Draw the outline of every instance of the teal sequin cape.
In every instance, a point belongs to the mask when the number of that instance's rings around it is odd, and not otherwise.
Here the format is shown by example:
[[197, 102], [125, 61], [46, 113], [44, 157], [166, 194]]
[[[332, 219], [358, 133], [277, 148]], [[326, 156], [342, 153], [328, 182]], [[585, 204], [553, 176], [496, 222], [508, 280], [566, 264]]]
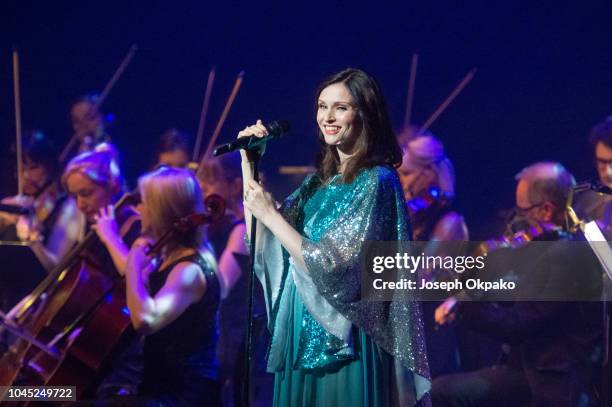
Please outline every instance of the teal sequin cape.
[[[367, 241], [395, 241], [410, 240], [410, 229], [402, 192], [396, 172], [389, 168], [380, 166], [361, 171], [351, 184], [343, 184], [338, 174], [323, 185], [317, 175], [308, 176], [299, 188], [285, 200], [280, 210], [284, 218], [304, 236], [301, 250], [308, 271], [300, 270], [270, 231], [261, 225], [255, 255], [255, 271], [264, 288], [272, 338], [268, 360], [268, 371], [277, 372], [276, 386], [291, 386], [293, 389], [276, 389], [275, 404], [308, 405], [317, 403], [307, 398], [277, 399], [292, 392], [317, 391], [311, 386], [319, 385], [319, 398], [327, 398], [321, 405], [329, 405], [329, 391], [347, 394], [355, 384], [361, 386], [367, 400], [361, 405], [383, 405], [393, 400], [393, 404], [410, 405], [423, 396], [430, 388], [429, 370], [427, 363], [420, 305], [400, 290], [392, 302], [372, 301], [361, 298], [361, 252]], [[374, 380], [390, 381], [386, 389], [361, 383], [343, 383], [342, 379], [355, 380], [354, 369], [375, 370], [364, 374]], [[368, 388], [377, 392], [391, 389], [396, 395], [380, 398], [375, 394], [367, 395]], [[393, 374], [383, 374], [377, 370], [390, 368]], [[285, 376], [294, 374], [296, 369], [302, 373], [288, 380]], [[295, 379], [303, 381], [296, 387]], [[352, 386], [337, 389], [333, 386]]]

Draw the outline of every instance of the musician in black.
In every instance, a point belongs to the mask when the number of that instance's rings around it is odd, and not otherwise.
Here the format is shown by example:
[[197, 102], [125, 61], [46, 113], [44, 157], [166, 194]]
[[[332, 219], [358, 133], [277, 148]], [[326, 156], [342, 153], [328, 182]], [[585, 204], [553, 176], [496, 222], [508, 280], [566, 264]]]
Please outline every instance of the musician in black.
[[[576, 184], [573, 177], [560, 163], [540, 162], [526, 168], [517, 175], [516, 201], [517, 219], [526, 226], [535, 225], [555, 233], [546, 233], [544, 239], [552, 242], [543, 249], [535, 245], [508, 250], [502, 253], [512, 266], [512, 270], [503, 270], [490, 265], [486, 272], [497, 272], [503, 276], [516, 275], [522, 287], [514, 296], [515, 300], [506, 302], [472, 301], [458, 302], [447, 300], [436, 312], [437, 321], [441, 324], [453, 319], [477, 331], [504, 342], [504, 353], [501, 363], [476, 371], [439, 377], [432, 384], [432, 398], [435, 406], [588, 406], [597, 405], [595, 388], [600, 368], [598, 364], [603, 352], [601, 321], [603, 306], [598, 300], [601, 293], [601, 267], [588, 245], [579, 243], [565, 228], [565, 207], [570, 188]], [[580, 298], [594, 300], [590, 302], [571, 301], [570, 295], [581, 289]], [[488, 255], [490, 262], [497, 251]], [[535, 301], [546, 298], [550, 301]]]
[[67, 196], [59, 182], [59, 171], [58, 154], [51, 141], [40, 132], [34, 131], [26, 135], [23, 145], [23, 164], [20, 176], [23, 184], [23, 194], [4, 198], [1, 202], [5, 205], [7, 210], [24, 210], [24, 214], [20, 215], [0, 210], [0, 241], [21, 241], [28, 245], [42, 266], [38, 269], [34, 268], [23, 270], [23, 264], [16, 264], [11, 257], [9, 242], [2, 245], [2, 256], [7, 256], [3, 271], [0, 275], [0, 309], [6, 312], [34, 288], [34, 287], [44, 276], [44, 271], [50, 271], [58, 262], [76, 243], [79, 237], [78, 211], [74, 201]]
[[[217, 314], [220, 298], [220, 289], [214, 257], [208, 247], [202, 226], [185, 230], [176, 230], [163, 246], [158, 257], [148, 255], [149, 239], [141, 238], [136, 241], [129, 254], [126, 268], [127, 300], [133, 327], [145, 335], [144, 346], [144, 376], [139, 398], [131, 400], [132, 405], [177, 405], [191, 406], [204, 404], [214, 406], [219, 404], [218, 368], [215, 353], [217, 338]], [[174, 226], [176, 221], [190, 214], [203, 212], [204, 208], [201, 190], [194, 176], [187, 170], [164, 167], [140, 177], [139, 184], [142, 200], [141, 212], [144, 233], [155, 241]]]
[[[208, 237], [217, 258], [221, 288], [221, 300], [219, 322], [220, 336], [217, 348], [224, 401], [225, 405], [239, 404], [244, 374], [246, 326], [247, 322], [248, 271], [248, 251], [244, 239], [246, 228], [244, 218], [242, 177], [239, 152], [203, 160], [196, 175], [205, 196], [209, 196], [213, 194], [221, 196], [226, 202], [226, 212], [224, 217], [208, 226]], [[251, 375], [253, 382], [251, 398], [253, 402], [271, 403], [273, 382], [273, 376], [265, 372], [265, 360], [269, 339], [263, 293], [260, 284], [254, 286], [254, 319], [253, 324], [254, 352]]]
[[[590, 131], [589, 140], [592, 148], [594, 164], [597, 171], [598, 181], [604, 186], [612, 188], [612, 116], [594, 126]], [[601, 194], [594, 191], [586, 191], [577, 195], [575, 198], [574, 208], [581, 219], [586, 221], [597, 220], [600, 227], [606, 236], [608, 240], [612, 240], [612, 195]]]

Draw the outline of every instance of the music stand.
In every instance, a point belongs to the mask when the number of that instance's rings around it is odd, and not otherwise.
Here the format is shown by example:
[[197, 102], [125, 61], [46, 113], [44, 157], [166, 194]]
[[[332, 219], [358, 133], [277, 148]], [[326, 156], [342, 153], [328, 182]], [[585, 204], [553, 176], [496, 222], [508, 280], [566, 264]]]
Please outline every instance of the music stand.
[[0, 309], [7, 311], [26, 295], [30, 293], [39, 282], [45, 277], [46, 273], [45, 269], [40, 262], [33, 251], [30, 242], [12, 241], [0, 241]]

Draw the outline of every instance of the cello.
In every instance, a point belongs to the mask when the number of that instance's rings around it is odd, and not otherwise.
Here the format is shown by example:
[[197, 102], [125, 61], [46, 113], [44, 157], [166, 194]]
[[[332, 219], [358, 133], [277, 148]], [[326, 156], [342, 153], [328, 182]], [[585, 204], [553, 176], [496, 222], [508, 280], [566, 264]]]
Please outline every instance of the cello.
[[[35, 290], [17, 313], [11, 331], [20, 337], [0, 359], [0, 386], [22, 385], [39, 386], [51, 386], [68, 385], [76, 387], [76, 395], [79, 399], [90, 389], [104, 363], [119, 344], [133, 332], [126, 303], [124, 280], [120, 278], [112, 279], [96, 268], [95, 264], [79, 255], [97, 239], [92, 231]], [[176, 228], [182, 230], [218, 219], [226, 211], [222, 198], [215, 196], [206, 200], [207, 213], [193, 215], [177, 223]], [[119, 209], [137, 198], [136, 194], [127, 194], [114, 206]], [[168, 236], [161, 238], [151, 251], [159, 250], [165, 243]], [[0, 394], [1, 401], [4, 394]]]

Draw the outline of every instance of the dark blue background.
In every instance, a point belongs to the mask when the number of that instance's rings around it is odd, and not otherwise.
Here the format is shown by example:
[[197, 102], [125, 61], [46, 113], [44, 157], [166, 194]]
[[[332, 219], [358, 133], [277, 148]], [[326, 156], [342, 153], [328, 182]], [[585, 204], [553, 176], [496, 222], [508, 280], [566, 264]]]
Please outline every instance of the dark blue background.
[[[477, 237], [482, 237], [497, 209], [513, 205], [513, 175], [524, 166], [541, 159], [562, 161], [579, 179], [595, 176], [586, 137], [590, 126], [612, 113], [612, 6], [609, 1], [493, 2], [309, 2], [305, 4], [249, 2], [54, 2], [4, 1], [0, 7], [0, 139], [5, 154], [14, 135], [11, 65], [11, 44], [17, 44], [21, 58], [23, 126], [40, 128], [62, 145], [69, 137], [68, 109], [71, 100], [80, 94], [103, 87], [133, 42], [140, 44], [138, 53], [103, 107], [116, 114], [117, 142], [122, 149], [125, 170], [131, 180], [148, 167], [155, 138], [170, 125], [195, 133], [208, 72], [216, 64], [217, 72], [205, 136], [209, 138], [238, 72], [245, 69], [245, 80], [219, 140], [230, 141], [238, 130], [260, 118], [267, 120], [286, 118], [292, 122], [292, 135], [269, 146], [264, 165], [278, 195], [285, 194], [291, 185], [274, 175], [278, 165], [310, 165], [317, 150], [313, 104], [315, 86], [327, 75], [350, 65], [363, 68], [376, 76], [384, 88], [395, 127], [402, 125], [411, 56], [416, 50], [420, 54], [413, 117], [416, 122], [423, 122], [470, 68], [478, 67], [475, 79], [431, 128], [445, 143], [457, 170], [457, 203]], [[2, 160], [3, 193], [15, 193], [8, 158]]]

